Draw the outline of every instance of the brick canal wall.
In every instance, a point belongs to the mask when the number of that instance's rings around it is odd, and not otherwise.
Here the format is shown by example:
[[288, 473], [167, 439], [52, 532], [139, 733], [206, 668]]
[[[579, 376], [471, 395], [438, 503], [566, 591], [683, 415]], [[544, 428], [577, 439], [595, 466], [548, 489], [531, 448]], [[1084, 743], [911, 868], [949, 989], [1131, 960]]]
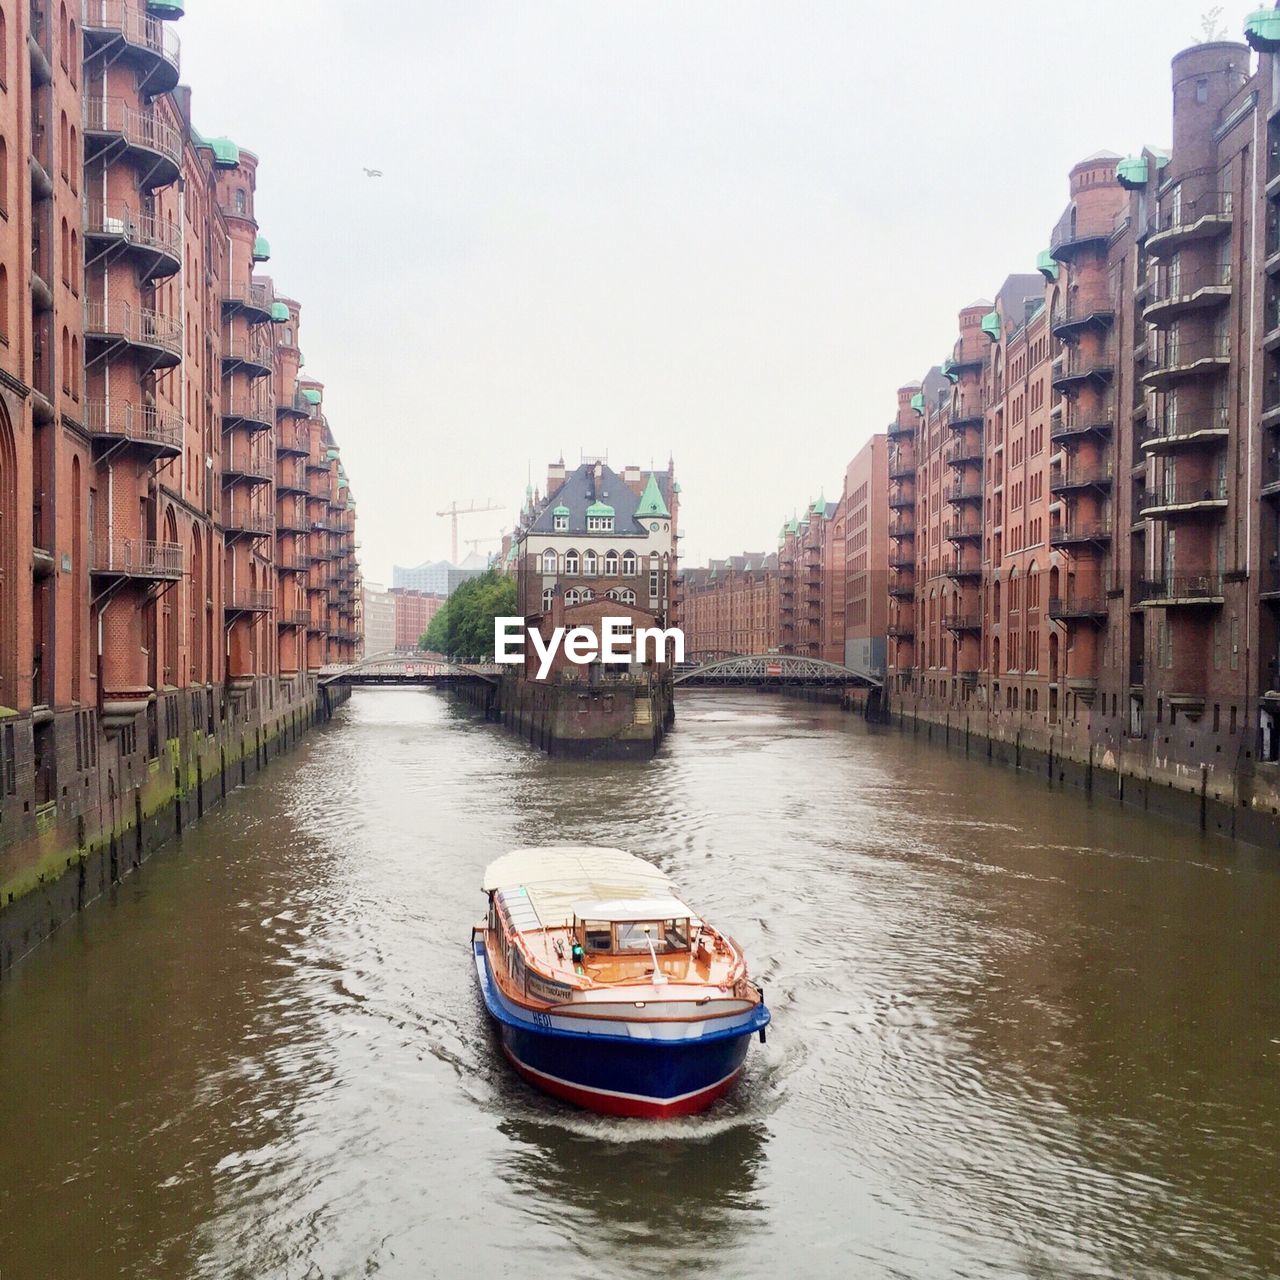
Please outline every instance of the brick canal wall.
[[[134, 725], [110, 735], [87, 734], [85, 712], [59, 714], [53, 726], [58, 784], [55, 796], [38, 805], [35, 796], [5, 795], [0, 817], [0, 976], [73, 914], [106, 892], [164, 843], [196, 821], [231, 790], [291, 748], [306, 731], [329, 716], [350, 694], [349, 687], [319, 687], [314, 675], [259, 679], [239, 689], [205, 688], [162, 694]], [[9, 717], [0, 726], [13, 743], [18, 776], [32, 777], [30, 718]]]
[[[1196, 825], [1200, 830], [1272, 848], [1280, 847], [1280, 767], [1257, 760], [1250, 732], [1240, 733], [1234, 752], [1228, 757], [1215, 735], [1205, 733], [1206, 758], [1191, 763], [1186, 752], [1164, 754], [1168, 738], [1157, 724], [1144, 737], [1131, 737], [1089, 724], [1046, 726], [1003, 724], [986, 709], [966, 703], [950, 709], [929, 708], [899, 696], [891, 706], [887, 720], [897, 728], [922, 740], [1041, 777], [1047, 785], [1075, 787], [1094, 797], [1109, 797], [1129, 806]], [[1188, 737], [1182, 746], [1194, 747], [1195, 737]]]
[[459, 682], [452, 687], [459, 697], [531, 745], [551, 755], [599, 759], [645, 759], [653, 757], [674, 720], [673, 687], [668, 679], [635, 684], [609, 681], [595, 686], [586, 683], [567, 685], [504, 676], [497, 686], [469, 681]]

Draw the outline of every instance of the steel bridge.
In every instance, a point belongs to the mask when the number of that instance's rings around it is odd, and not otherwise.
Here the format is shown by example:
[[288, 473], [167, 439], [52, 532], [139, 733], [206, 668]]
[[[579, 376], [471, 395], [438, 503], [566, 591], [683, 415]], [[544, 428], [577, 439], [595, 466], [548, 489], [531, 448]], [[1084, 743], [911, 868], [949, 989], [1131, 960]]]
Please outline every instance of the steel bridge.
[[318, 674], [321, 685], [341, 684], [354, 685], [422, 685], [441, 684], [461, 680], [478, 680], [497, 685], [500, 668], [495, 664], [477, 664], [455, 663], [412, 653], [386, 653], [372, 656], [354, 664], [332, 665], [321, 668]]
[[883, 689], [883, 678], [878, 674], [861, 671], [813, 657], [784, 654], [736, 655], [677, 670], [674, 679], [674, 684], [729, 685], [790, 685], [857, 686], [877, 690]]

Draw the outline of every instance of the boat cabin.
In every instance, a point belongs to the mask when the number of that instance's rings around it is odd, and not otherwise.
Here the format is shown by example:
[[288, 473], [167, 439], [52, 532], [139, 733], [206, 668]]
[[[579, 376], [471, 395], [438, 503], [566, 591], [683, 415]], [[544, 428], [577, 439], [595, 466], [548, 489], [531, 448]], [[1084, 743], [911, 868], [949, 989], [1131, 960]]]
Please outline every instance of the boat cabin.
[[690, 951], [693, 917], [688, 907], [673, 897], [644, 899], [578, 902], [574, 905], [572, 926], [575, 939], [586, 954], [630, 955], [648, 953], [651, 946], [656, 955]]

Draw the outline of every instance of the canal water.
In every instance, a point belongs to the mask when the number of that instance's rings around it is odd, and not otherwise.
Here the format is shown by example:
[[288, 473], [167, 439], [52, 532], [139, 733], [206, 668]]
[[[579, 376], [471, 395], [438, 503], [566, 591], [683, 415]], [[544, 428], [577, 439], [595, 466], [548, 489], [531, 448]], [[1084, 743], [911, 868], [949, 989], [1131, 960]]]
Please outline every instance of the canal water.
[[[738, 691], [681, 694], [677, 729], [651, 765], [551, 762], [428, 690], [360, 690], [331, 724], [265, 773], [23, 963], [0, 991], [0, 1274], [5, 1280], [106, 1278], [555, 1277], [1270, 1277], [1280, 1273], [1280, 857], [1229, 845], [865, 724], [830, 708]], [[475, 993], [467, 944], [485, 862], [510, 847], [555, 842], [617, 844], [656, 859], [697, 907], [743, 942], [775, 1014], [767, 1045], [753, 1045], [742, 1087], [704, 1116], [665, 1124], [596, 1118], [532, 1093], [501, 1061]]]

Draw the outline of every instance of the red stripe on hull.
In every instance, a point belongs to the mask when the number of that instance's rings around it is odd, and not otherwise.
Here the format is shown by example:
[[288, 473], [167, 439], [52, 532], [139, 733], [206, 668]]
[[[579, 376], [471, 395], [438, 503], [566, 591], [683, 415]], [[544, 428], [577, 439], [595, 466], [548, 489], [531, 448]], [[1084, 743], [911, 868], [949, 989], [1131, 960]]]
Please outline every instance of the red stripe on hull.
[[740, 1067], [725, 1079], [699, 1092], [670, 1102], [611, 1094], [589, 1089], [534, 1071], [519, 1060], [506, 1045], [501, 1044], [502, 1051], [523, 1079], [547, 1093], [594, 1112], [625, 1117], [663, 1119], [695, 1114], [707, 1108], [732, 1088], [741, 1072]]

